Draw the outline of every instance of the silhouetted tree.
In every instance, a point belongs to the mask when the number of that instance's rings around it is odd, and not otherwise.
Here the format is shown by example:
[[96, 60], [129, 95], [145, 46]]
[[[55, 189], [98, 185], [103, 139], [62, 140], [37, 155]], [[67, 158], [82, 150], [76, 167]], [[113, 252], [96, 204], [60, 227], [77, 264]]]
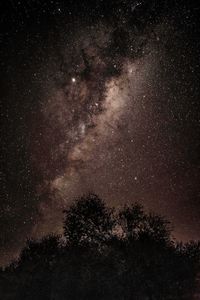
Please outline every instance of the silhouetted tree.
[[50, 235], [40, 240], [28, 240], [26, 245], [21, 254], [19, 260], [14, 262], [4, 270], [0, 270], [0, 299], [9, 300], [34, 300], [38, 299], [45, 300], [121, 300], [192, 300], [196, 288], [197, 278], [200, 268], [200, 242], [177, 243], [171, 238], [169, 222], [160, 216], [146, 213], [139, 204], [124, 207], [118, 213], [113, 209], [106, 207], [105, 203], [95, 194], [90, 194], [76, 200], [64, 213], [64, 237]]
[[112, 236], [112, 232], [115, 222], [113, 215], [113, 210], [106, 207], [104, 203], [97, 195], [93, 194], [89, 194], [76, 200], [74, 204], [72, 204], [70, 208], [64, 211], [65, 215], [64, 226], [64, 235], [67, 239], [67, 243], [72, 246], [82, 246], [90, 244], [90, 246], [94, 245], [99, 246], [104, 242], [108, 240]]
[[18, 275], [18, 285], [16, 293], [16, 299], [49, 299], [51, 294], [52, 278], [52, 271], [57, 260], [60, 249], [60, 237], [58, 236], [50, 235], [45, 237], [40, 240], [35, 240], [31, 239], [27, 240], [26, 246], [25, 246], [20, 255], [18, 264], [16, 268], [16, 271]]
[[119, 213], [119, 221], [122, 227], [125, 238], [129, 240], [146, 239], [146, 238], [151, 239], [158, 242], [170, 243], [170, 235], [171, 231], [169, 227], [169, 222], [162, 217], [158, 215], [152, 214], [147, 214], [143, 211], [143, 207], [137, 203], [130, 206], [125, 206]]

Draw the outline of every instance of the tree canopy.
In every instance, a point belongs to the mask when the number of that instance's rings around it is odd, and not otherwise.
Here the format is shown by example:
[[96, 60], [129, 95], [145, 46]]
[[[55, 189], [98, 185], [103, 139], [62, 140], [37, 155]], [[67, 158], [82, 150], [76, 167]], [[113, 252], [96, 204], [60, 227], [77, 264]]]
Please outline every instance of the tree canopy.
[[78, 199], [64, 211], [63, 236], [56, 236], [52, 234], [40, 240], [29, 239], [18, 260], [6, 268], [0, 270], [0, 299], [9, 300], [34, 299], [71, 300], [77, 299], [128, 300], [160, 300], [185, 299], [192, 300], [195, 293], [197, 278], [199, 273], [200, 251], [200, 242], [178, 243], [171, 238], [170, 223], [161, 216], [145, 212], [142, 206], [137, 203], [117, 210], [106, 206], [104, 202], [95, 194], [89, 194]]

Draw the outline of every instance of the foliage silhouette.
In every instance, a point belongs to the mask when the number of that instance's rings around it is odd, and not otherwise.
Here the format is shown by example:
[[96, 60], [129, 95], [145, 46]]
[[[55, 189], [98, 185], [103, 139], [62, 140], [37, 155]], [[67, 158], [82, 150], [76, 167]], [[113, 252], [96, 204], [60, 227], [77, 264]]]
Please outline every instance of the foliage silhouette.
[[138, 204], [126, 206], [119, 211], [106, 207], [105, 203], [96, 195], [91, 194], [77, 199], [64, 213], [63, 236], [50, 235], [40, 240], [28, 240], [26, 246], [22, 251], [19, 260], [13, 263], [5, 269], [0, 269], [0, 299], [31, 300], [39, 299], [70, 300], [88, 300], [92, 299], [103, 300], [153, 300], [192, 299], [195, 292], [196, 279], [199, 272], [200, 250], [200, 243], [194, 242], [184, 244], [175, 242], [171, 237], [170, 224], [162, 217], [144, 212], [143, 208]]
[[64, 223], [64, 234], [70, 246], [81, 246], [89, 244], [99, 246], [111, 237], [113, 228], [115, 222], [112, 216], [113, 210], [107, 208], [103, 202], [97, 195], [93, 194], [89, 194], [88, 196], [82, 197], [75, 202], [69, 209], [64, 211], [66, 217]]

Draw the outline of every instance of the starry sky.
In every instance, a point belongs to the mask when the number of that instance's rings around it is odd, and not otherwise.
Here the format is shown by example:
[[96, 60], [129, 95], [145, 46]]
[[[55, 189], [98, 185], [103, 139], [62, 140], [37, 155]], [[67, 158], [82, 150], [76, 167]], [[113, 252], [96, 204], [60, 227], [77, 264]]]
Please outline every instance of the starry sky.
[[200, 6], [190, 1], [119, 0], [63, 1], [42, 1], [38, 0], [20, 1], [1, 1], [0, 64], [2, 116], [2, 175], [0, 210], [0, 264], [5, 264], [18, 254], [28, 237], [39, 238], [51, 232], [62, 233], [63, 209], [79, 196], [91, 192], [98, 194], [109, 205], [117, 207], [137, 201], [147, 209], [163, 215], [173, 223], [173, 234], [176, 239], [186, 241], [200, 238], [200, 191], [199, 187], [200, 167], [199, 151], [200, 145], [199, 82], [200, 60], [200, 29], [198, 17]]

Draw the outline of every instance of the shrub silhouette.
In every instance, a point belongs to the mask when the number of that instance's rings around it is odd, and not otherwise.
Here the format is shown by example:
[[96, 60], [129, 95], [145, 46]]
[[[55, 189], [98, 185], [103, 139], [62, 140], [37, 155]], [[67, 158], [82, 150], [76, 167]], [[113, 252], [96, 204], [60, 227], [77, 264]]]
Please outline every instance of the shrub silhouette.
[[76, 200], [69, 208], [64, 211], [63, 236], [50, 235], [40, 240], [28, 240], [18, 261], [14, 262], [4, 270], [0, 270], [0, 299], [29, 299], [33, 300], [38, 299], [71, 300], [75, 299], [130, 300], [153, 300], [192, 299], [195, 292], [196, 279], [199, 272], [200, 245], [197, 241], [185, 244], [176, 242], [171, 239], [170, 223], [160, 216], [146, 213], [138, 203], [131, 206], [126, 206], [119, 211], [106, 207], [105, 203], [95, 194], [90, 194]]

